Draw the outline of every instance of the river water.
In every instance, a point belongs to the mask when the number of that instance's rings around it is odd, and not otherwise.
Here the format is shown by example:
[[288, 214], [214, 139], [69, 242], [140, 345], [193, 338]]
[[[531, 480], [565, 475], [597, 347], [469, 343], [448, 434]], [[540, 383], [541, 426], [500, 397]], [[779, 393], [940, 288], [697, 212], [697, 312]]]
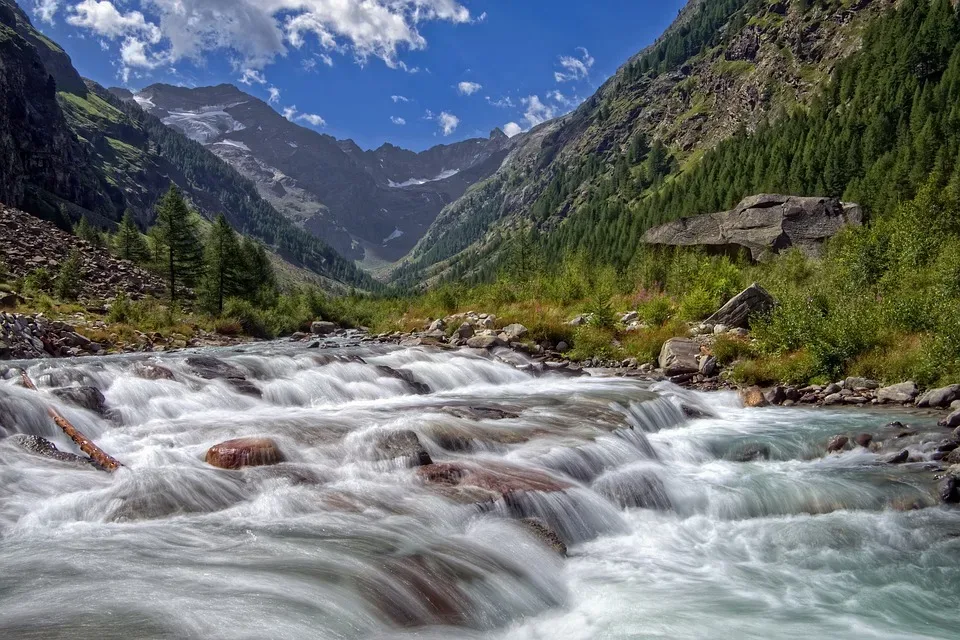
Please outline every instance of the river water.
[[[700, 394], [624, 378], [537, 376], [475, 353], [360, 346], [316, 352], [292, 345], [272, 344], [208, 353], [244, 372], [247, 384], [205, 376], [182, 355], [149, 360], [169, 369], [174, 379], [146, 379], [135, 358], [25, 363], [40, 391], [22, 389], [13, 378], [0, 382], [0, 437], [20, 433], [44, 436], [65, 451], [76, 451], [45, 413], [51, 404], [126, 466], [114, 474], [37, 457], [6, 441], [0, 443], [0, 638], [142, 638], [255, 639], [345, 638], [957, 638], [960, 631], [960, 511], [934, 505], [931, 470], [925, 463], [890, 465], [865, 448], [824, 456], [825, 443], [835, 434], [868, 432], [892, 439], [891, 414], [851, 409], [743, 409], [733, 394]], [[381, 445], [386, 434], [414, 431], [434, 462], [498, 470], [502, 479], [552, 478], [563, 491], [488, 491], [428, 483], [408, 456], [388, 460]], [[239, 436], [269, 436], [288, 460], [276, 466], [221, 471], [203, 461], [209, 446]], [[64, 402], [50, 389], [70, 385], [96, 386], [107, 399], [104, 417]], [[565, 559], [532, 534], [520, 518], [535, 517], [555, 531], [569, 547]], [[936, 428], [931, 417], [901, 416], [920, 432]], [[921, 450], [922, 436], [907, 437], [896, 445]]]

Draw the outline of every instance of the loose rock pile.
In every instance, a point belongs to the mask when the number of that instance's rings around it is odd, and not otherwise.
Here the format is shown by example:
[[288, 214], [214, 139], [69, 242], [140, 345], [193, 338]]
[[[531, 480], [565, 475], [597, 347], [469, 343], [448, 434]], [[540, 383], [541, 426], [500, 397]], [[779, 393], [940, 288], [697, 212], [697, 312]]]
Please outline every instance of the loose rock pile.
[[101, 353], [104, 349], [101, 345], [92, 341], [77, 333], [72, 326], [62, 322], [50, 321], [40, 315], [34, 316], [0, 312], [0, 360], [13, 359], [29, 359], [53, 357], [66, 357]]
[[17, 278], [25, 277], [40, 268], [46, 268], [53, 276], [76, 248], [79, 252], [82, 260], [79, 297], [84, 300], [108, 300], [121, 292], [135, 299], [150, 295], [162, 295], [165, 289], [164, 281], [127, 261], [115, 259], [107, 250], [95, 247], [71, 234], [64, 232], [52, 224], [21, 211], [0, 205], [0, 259], [10, 274]]

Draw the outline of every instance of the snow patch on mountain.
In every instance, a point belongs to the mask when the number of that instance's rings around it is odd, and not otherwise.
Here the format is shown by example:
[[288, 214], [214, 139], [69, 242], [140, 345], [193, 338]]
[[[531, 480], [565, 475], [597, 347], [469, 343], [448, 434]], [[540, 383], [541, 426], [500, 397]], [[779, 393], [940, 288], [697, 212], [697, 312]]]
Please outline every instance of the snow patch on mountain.
[[402, 188], [412, 186], [422, 185], [427, 183], [441, 181], [457, 175], [460, 171], [458, 168], [453, 170], [444, 170], [434, 178], [413, 178], [401, 183], [397, 183], [392, 181], [388, 181], [389, 186], [393, 188]]

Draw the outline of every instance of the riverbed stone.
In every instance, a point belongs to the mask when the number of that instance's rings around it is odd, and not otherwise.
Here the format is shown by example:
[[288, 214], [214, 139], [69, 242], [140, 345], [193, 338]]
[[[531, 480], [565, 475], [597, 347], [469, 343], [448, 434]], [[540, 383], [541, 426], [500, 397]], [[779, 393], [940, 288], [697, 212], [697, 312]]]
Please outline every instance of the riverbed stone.
[[519, 520], [519, 523], [530, 533], [536, 538], [561, 556], [567, 556], [567, 546], [557, 534], [554, 530], [549, 527], [542, 519], [531, 517]]
[[83, 456], [61, 451], [50, 441], [39, 436], [23, 434], [14, 434], [7, 439], [9, 441], [25, 451], [44, 458], [77, 466], [84, 467], [97, 468], [92, 460]]
[[463, 340], [467, 340], [471, 338], [475, 335], [475, 330], [473, 325], [465, 321], [455, 332], [455, 336]]
[[938, 425], [948, 428], [956, 428], [960, 429], [960, 409], [950, 414], [946, 417], [939, 421]]
[[311, 332], [315, 335], [324, 336], [329, 335], [337, 331], [339, 327], [336, 323], [327, 321], [316, 321], [311, 324]]
[[942, 502], [949, 504], [956, 504], [960, 503], [960, 479], [952, 475], [948, 475], [941, 479], [938, 485], [938, 494]]
[[134, 375], [143, 379], [150, 380], [174, 380], [174, 373], [168, 368], [155, 363], [139, 362], [134, 365], [133, 370]]
[[273, 439], [264, 437], [246, 437], [226, 441], [213, 446], [206, 453], [206, 462], [213, 466], [225, 469], [239, 469], [245, 467], [271, 465], [285, 461], [285, 457]]
[[905, 449], [890, 457], [885, 461], [889, 464], [901, 464], [906, 463], [909, 459], [909, 450]]
[[81, 387], [68, 387], [52, 390], [52, 394], [61, 400], [102, 416], [106, 416], [106, 400], [102, 392], [97, 388], [90, 386], [83, 386]]
[[949, 407], [952, 403], [960, 398], [960, 385], [949, 385], [949, 386], [931, 390], [920, 396], [917, 400], [917, 406], [922, 408], [926, 407], [937, 408]]
[[861, 377], [848, 377], [843, 384], [844, 389], [852, 391], [865, 391], [878, 389], [880, 385], [876, 381]]
[[756, 408], [769, 406], [769, 402], [760, 388], [755, 386], [740, 390], [739, 395], [742, 402], [745, 407]]
[[855, 441], [857, 445], [865, 448], [869, 447], [873, 440], [872, 434], [866, 433], [862, 433], [855, 436]]
[[491, 348], [506, 346], [506, 342], [498, 336], [484, 335], [478, 335], [467, 340], [467, 346], [476, 349], [493, 349]]
[[[474, 502], [490, 502], [513, 493], [530, 491], [549, 492], [565, 491], [573, 486], [566, 482], [552, 477], [541, 471], [492, 462], [472, 463], [458, 461], [420, 466], [417, 470], [417, 476], [426, 483], [438, 489], [442, 494], [459, 501]], [[467, 491], [456, 491], [463, 488]]]
[[777, 386], [767, 391], [764, 395], [767, 402], [772, 405], [782, 405], [787, 399], [786, 390], [781, 386]]
[[839, 404], [843, 402], [844, 397], [839, 393], [830, 394], [824, 397], [823, 402], [824, 405], [829, 406]]
[[686, 374], [695, 374], [699, 372], [700, 345], [693, 340], [682, 338], [674, 338], [665, 342], [661, 350], [659, 358], [659, 365], [667, 377]]
[[835, 383], [829, 383], [823, 390], [823, 395], [827, 396], [835, 394], [839, 394], [843, 389], [842, 385]]
[[420, 466], [432, 464], [431, 456], [426, 450], [415, 432], [408, 430], [401, 430], [382, 435], [377, 438], [375, 446], [377, 451], [378, 458], [387, 460], [403, 458], [409, 460], [413, 466]]
[[849, 437], [845, 435], [837, 435], [832, 438], [827, 445], [827, 452], [830, 453], [840, 452], [846, 448], [849, 442]]
[[919, 394], [919, 390], [915, 382], [909, 381], [882, 388], [877, 391], [877, 399], [880, 404], [889, 403], [905, 403], [914, 401]]

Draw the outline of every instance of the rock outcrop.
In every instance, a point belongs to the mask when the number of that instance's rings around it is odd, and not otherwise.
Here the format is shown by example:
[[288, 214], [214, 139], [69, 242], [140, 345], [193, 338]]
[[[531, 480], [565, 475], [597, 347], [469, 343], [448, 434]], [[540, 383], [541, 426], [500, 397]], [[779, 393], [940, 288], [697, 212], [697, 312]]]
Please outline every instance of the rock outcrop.
[[664, 343], [659, 358], [659, 364], [666, 376], [671, 376], [698, 373], [699, 367], [700, 345], [691, 339], [675, 338]]
[[860, 226], [863, 221], [863, 211], [858, 205], [843, 203], [836, 199], [762, 194], [745, 199], [732, 210], [676, 220], [648, 230], [642, 239], [647, 245], [705, 247], [719, 252], [732, 253], [747, 250], [754, 260], [759, 260], [772, 253], [778, 253], [794, 247], [811, 257], [819, 255], [826, 240], [835, 235], [846, 226]]
[[749, 328], [751, 316], [769, 312], [775, 304], [775, 299], [762, 287], [755, 283], [726, 303], [723, 307], [706, 320], [708, 324], [739, 328]]

